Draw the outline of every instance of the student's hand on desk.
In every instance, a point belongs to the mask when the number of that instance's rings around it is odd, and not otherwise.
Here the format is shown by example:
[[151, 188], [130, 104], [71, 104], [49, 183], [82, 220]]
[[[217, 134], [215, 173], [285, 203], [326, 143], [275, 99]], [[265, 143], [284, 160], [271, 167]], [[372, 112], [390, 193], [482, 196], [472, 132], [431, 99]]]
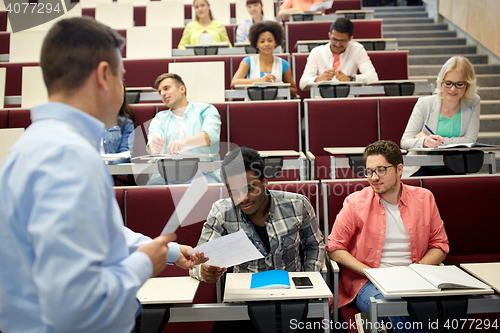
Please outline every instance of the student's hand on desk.
[[274, 75], [270, 74], [265, 74], [264, 76], [257, 80], [260, 82], [276, 82], [276, 77]]
[[149, 152], [151, 155], [164, 154], [164, 146], [166, 141], [166, 137], [162, 136], [154, 136], [149, 146]]
[[214, 266], [211, 266], [207, 264], [202, 264], [201, 267], [201, 274], [203, 278], [203, 280], [207, 283], [216, 283], [220, 278], [227, 270], [227, 268], [222, 268]]
[[351, 81], [350, 77], [349, 77], [339, 70], [335, 73], [335, 76], [338, 80], [343, 82], [350, 81]]
[[419, 132], [416, 136], [415, 134], [415, 138], [418, 138], [425, 137], [429, 134], [427, 134], [423, 132]]
[[170, 141], [168, 145], [167, 146], [167, 154], [177, 154], [184, 149], [187, 145], [185, 140], [183, 139], [178, 140]]
[[430, 135], [426, 137], [423, 142], [423, 147], [431, 148], [435, 148], [440, 146], [444, 143], [444, 139], [442, 136], [436, 135]]
[[335, 75], [335, 71], [333, 70], [327, 69], [329, 70], [324, 71], [322, 75], [318, 76], [315, 80], [315, 82], [330, 81], [332, 80]]
[[156, 238], [151, 242], [140, 247], [136, 250], [144, 253], [149, 256], [153, 266], [153, 273], [151, 277], [155, 277], [165, 268], [166, 264], [166, 258], [168, 250], [167, 244], [170, 242], [175, 241], [177, 235], [173, 234], [168, 234], [170, 235], [160, 236]]
[[204, 253], [200, 253], [197, 251], [192, 255], [191, 256], [186, 252], [191, 251], [192, 247], [183, 245], [179, 245], [180, 249], [180, 254], [179, 258], [175, 264], [180, 267], [184, 269], [188, 269], [196, 265], [201, 264], [206, 262], [209, 258], [204, 256]]

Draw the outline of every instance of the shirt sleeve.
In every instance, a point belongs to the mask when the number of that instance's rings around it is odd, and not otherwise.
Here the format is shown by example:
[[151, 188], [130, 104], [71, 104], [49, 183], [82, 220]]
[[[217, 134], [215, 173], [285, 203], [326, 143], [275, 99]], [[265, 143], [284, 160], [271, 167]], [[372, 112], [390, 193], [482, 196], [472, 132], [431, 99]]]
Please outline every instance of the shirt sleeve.
[[282, 73], [283, 77], [285, 73], [290, 67], [290, 64], [284, 59], [281, 58], [282, 62]]
[[354, 222], [354, 215], [352, 211], [352, 204], [348, 196], [344, 201], [342, 209], [337, 216], [332, 228], [330, 235], [328, 236], [328, 240], [326, 248], [328, 252], [332, 252], [336, 250], [347, 250], [351, 240], [355, 233], [357, 229], [357, 227]]
[[305, 271], [321, 271], [322, 266], [325, 259], [325, 248], [324, 237], [322, 233], [314, 210], [309, 200], [305, 197], [303, 200], [303, 221], [301, 229], [301, 237], [304, 244], [304, 255], [305, 259], [304, 268]]
[[236, 42], [244, 42], [247, 38], [248, 40], [248, 31], [247, 26], [245, 21], [242, 21], [238, 26], [236, 33]]
[[[216, 204], [214, 204], [211, 209], [207, 218], [206, 222], [204, 223], [202, 231], [197, 246], [198, 246], [212, 240], [220, 237], [227, 233], [223, 226], [223, 215], [218, 208]], [[200, 281], [204, 281], [201, 274], [201, 264], [189, 269], [190, 276]]]
[[356, 81], [367, 83], [378, 81], [378, 76], [374, 67], [364, 47], [358, 44], [359, 48], [358, 49], [357, 66], [361, 74], [356, 75]]
[[319, 66], [321, 55], [320, 47], [315, 47], [310, 53], [307, 59], [306, 65], [303, 73], [299, 83], [301, 90], [305, 90], [306, 85], [315, 82], [315, 79], [321, 74]]
[[438, 248], [442, 250], [446, 253], [449, 253], [449, 243], [445, 228], [435, 201], [434, 195], [429, 191], [429, 196], [431, 211], [430, 210], [431, 218], [431, 227], [429, 237], [429, 242], [428, 249], [433, 248]]
[[280, 9], [288, 9], [293, 8], [294, 4], [293, 0], [285, 0], [281, 6], [280, 5]]
[[202, 121], [203, 119], [202, 126], [202, 131], [208, 134], [211, 142], [210, 145], [220, 141], [220, 134], [221, 122], [219, 113], [217, 109], [212, 105], [210, 105], [202, 111], [201, 115]]
[[190, 41], [191, 35], [194, 30], [194, 26], [192, 23], [194, 22], [191, 22], [187, 24], [183, 32], [182, 38], [181, 39], [178, 45], [178, 49], [185, 49], [187, 48], [183, 45], [190, 44]]
[[424, 103], [422, 99], [419, 99], [415, 105], [405, 130], [402, 137], [400, 144], [402, 149], [418, 148], [422, 148], [425, 137], [415, 138], [418, 133], [421, 132], [426, 120], [426, 115], [429, 111], [424, 110]]
[[31, 216], [27, 226], [27, 232], [33, 245], [33, 255], [32, 276], [38, 291], [42, 320], [59, 332], [92, 332], [125, 331], [133, 325], [134, 316], [138, 308], [136, 294], [139, 288], [151, 275], [153, 271], [151, 261], [145, 253], [135, 252], [129, 255], [117, 207], [112, 196], [112, 190], [108, 185], [109, 177], [101, 160], [87, 150], [69, 146], [62, 149], [55, 150], [56, 156], [51, 156], [49, 152], [45, 153], [47, 158], [37, 161], [36, 179], [31, 177], [33, 201]]

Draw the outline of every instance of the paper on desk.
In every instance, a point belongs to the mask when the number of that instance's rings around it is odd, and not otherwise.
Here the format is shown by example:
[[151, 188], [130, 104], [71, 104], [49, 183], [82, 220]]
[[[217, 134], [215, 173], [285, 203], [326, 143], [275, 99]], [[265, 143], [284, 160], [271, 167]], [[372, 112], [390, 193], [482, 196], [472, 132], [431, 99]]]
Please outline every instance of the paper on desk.
[[131, 157], [131, 155], [130, 151], [126, 151], [121, 153], [116, 153], [102, 154], [101, 157], [102, 157], [104, 161], [114, 161], [129, 158]]
[[174, 212], [165, 226], [161, 234], [162, 235], [173, 233], [176, 231], [180, 224], [182, 226], [184, 221], [190, 212], [196, 205], [203, 196], [208, 189], [208, 183], [205, 177], [202, 172], [198, 171], [197, 172], [188, 188], [177, 205]]
[[330, 9], [333, 5], [333, 0], [329, 1], [326, 1], [315, 3], [310, 7], [310, 11], [317, 11], [321, 9], [326, 9], [324, 10]]
[[191, 255], [197, 251], [203, 252], [206, 257], [210, 258], [206, 263], [212, 266], [223, 267], [229, 267], [253, 260], [264, 258], [264, 257], [257, 249], [248, 238], [244, 230], [240, 229], [238, 232], [227, 235], [205, 243], [187, 252]]

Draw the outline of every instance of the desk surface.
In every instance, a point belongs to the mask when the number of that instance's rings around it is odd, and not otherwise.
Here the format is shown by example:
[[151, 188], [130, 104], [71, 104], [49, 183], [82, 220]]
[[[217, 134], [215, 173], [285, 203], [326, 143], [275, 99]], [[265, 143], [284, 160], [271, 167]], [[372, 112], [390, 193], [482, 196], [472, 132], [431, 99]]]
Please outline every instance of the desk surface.
[[137, 297], [142, 304], [154, 304], [177, 303], [192, 303], [199, 285], [199, 281], [188, 276], [183, 277], [170, 277], [152, 278], [146, 281], [146, 283], [138, 290]]
[[[246, 301], [269, 300], [302, 299], [309, 299], [332, 298], [332, 293], [319, 272], [290, 272], [290, 289], [250, 289], [250, 286], [252, 273], [231, 273], [227, 274], [225, 291], [224, 296], [224, 302], [241, 302]], [[291, 278], [308, 276], [313, 284], [313, 288], [305, 289], [296, 289]]]
[[460, 267], [467, 271], [493, 288], [498, 292], [500, 292], [500, 262], [493, 263], [480, 263], [464, 264], [460, 264]]
[[285, 157], [296, 156], [300, 156], [300, 153], [296, 151], [292, 150], [271, 150], [267, 151], [258, 151], [260, 156], [263, 157], [278, 157], [282, 156]]
[[235, 85], [234, 88], [237, 89], [247, 89], [251, 87], [276, 87], [283, 88], [290, 87], [290, 83], [278, 82], [259, 82], [256, 84], [245, 84]]
[[[329, 153], [333, 155], [355, 154], [363, 154], [365, 147], [328, 147], [324, 148], [324, 150]], [[401, 150], [402, 154], [406, 153], [406, 150]]]

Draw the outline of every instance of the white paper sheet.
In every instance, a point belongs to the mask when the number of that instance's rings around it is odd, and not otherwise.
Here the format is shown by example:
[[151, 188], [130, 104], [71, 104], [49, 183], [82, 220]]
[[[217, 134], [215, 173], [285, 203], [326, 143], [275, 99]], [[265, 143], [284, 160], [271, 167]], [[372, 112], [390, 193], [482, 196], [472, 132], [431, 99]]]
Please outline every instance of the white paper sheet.
[[212, 266], [223, 267], [229, 267], [252, 260], [264, 258], [264, 257], [257, 249], [248, 238], [242, 228], [238, 232], [221, 237], [203, 244], [189, 251], [188, 254], [192, 254], [197, 251], [204, 253], [205, 257], [209, 257], [209, 259], [206, 263]]
[[185, 219], [191, 211], [196, 205], [203, 196], [208, 189], [208, 183], [206, 178], [202, 172], [198, 171], [190, 185], [181, 199], [177, 205], [175, 210], [161, 233], [163, 235], [174, 233], [180, 225], [182, 225]]
[[118, 153], [114, 153], [102, 154], [101, 157], [102, 157], [104, 161], [114, 161], [129, 158], [131, 157], [131, 155], [130, 151], [124, 151], [126, 152]]

